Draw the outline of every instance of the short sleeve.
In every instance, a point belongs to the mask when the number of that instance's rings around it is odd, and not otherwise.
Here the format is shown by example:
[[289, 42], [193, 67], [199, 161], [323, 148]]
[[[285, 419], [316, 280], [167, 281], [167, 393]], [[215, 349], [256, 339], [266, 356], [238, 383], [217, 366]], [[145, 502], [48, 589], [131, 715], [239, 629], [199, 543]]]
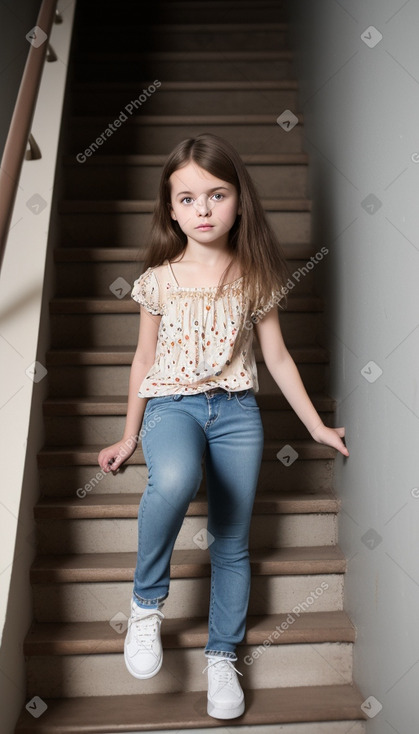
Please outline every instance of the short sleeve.
[[271, 294], [267, 301], [263, 301], [256, 310], [252, 311], [251, 315], [251, 319], [255, 319], [258, 321], [267, 313], [274, 307], [280, 306], [282, 308], [284, 304], [282, 302], [286, 295], [286, 291], [277, 289], [276, 290], [272, 290]]
[[163, 311], [159, 296], [159, 285], [153, 269], [150, 267], [134, 282], [131, 297], [153, 315], [162, 315]]

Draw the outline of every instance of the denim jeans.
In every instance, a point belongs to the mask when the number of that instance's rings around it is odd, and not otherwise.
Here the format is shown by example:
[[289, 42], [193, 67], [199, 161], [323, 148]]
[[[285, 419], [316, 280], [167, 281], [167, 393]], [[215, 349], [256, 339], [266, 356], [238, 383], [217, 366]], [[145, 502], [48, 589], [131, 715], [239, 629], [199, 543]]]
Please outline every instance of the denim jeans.
[[203, 457], [205, 465], [208, 507], [207, 540], [211, 563], [210, 605], [208, 623], [209, 635], [204, 655], [217, 655], [237, 661], [236, 645], [244, 639], [250, 591], [249, 530], [262, 457], [264, 437], [260, 412], [253, 389], [234, 392], [220, 389], [191, 395], [172, 394], [148, 399], [144, 415], [142, 447], [148, 470], [148, 483], [140, 503], [138, 515], [138, 554], [134, 578], [133, 601], [140, 607], [160, 608], [169, 592], [171, 554], [189, 505], [201, 485]]

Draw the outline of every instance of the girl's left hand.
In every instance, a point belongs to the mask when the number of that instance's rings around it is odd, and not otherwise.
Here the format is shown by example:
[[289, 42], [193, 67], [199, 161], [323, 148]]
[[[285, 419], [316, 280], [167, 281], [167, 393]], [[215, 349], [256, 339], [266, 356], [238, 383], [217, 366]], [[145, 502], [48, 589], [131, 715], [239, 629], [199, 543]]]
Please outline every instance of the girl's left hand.
[[345, 436], [345, 427], [334, 428], [330, 428], [321, 423], [311, 434], [312, 436], [317, 442], [331, 446], [341, 452], [344, 456], [349, 457], [349, 451], [341, 439]]

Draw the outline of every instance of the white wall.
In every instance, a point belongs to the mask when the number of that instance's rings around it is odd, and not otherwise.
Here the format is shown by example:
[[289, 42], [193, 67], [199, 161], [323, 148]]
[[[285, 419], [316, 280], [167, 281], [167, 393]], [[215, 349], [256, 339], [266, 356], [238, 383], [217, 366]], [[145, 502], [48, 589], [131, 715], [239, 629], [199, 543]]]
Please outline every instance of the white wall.
[[[336, 490], [342, 501], [339, 542], [349, 561], [346, 582], [346, 608], [359, 631], [355, 649], [355, 679], [366, 698], [373, 695], [384, 708], [368, 719], [368, 734], [413, 734], [418, 727], [419, 649], [419, 405], [419, 43], [419, 2], [388, 1], [296, 0], [290, 3], [294, 48], [299, 53], [295, 71], [300, 83], [300, 111], [304, 113], [305, 149], [310, 155], [310, 180], [313, 209], [313, 240], [316, 251], [324, 244], [331, 252], [316, 268], [318, 291], [324, 298], [323, 342], [331, 351], [330, 394], [337, 398], [337, 425], [345, 425], [350, 459], [336, 458]], [[384, 37], [371, 49], [360, 36], [371, 25]], [[372, 194], [382, 203], [370, 213], [365, 198]], [[380, 707], [374, 701], [371, 715]]]

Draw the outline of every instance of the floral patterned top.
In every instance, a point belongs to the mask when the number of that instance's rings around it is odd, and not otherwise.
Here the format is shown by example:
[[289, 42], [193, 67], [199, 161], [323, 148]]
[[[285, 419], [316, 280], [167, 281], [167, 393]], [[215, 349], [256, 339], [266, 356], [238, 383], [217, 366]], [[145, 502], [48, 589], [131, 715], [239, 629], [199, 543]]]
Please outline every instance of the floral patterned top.
[[149, 268], [134, 282], [131, 297], [153, 315], [161, 315], [154, 363], [139, 388], [138, 397], [148, 398], [178, 393], [183, 394], [193, 394], [203, 392], [211, 388], [221, 387], [229, 391], [236, 391], [253, 388], [256, 393], [259, 389], [257, 371], [253, 348], [253, 326], [245, 304], [242, 285], [243, 277], [223, 286], [222, 297], [215, 298], [217, 287], [183, 287], [178, 285], [169, 261], [167, 259], [162, 267]]

